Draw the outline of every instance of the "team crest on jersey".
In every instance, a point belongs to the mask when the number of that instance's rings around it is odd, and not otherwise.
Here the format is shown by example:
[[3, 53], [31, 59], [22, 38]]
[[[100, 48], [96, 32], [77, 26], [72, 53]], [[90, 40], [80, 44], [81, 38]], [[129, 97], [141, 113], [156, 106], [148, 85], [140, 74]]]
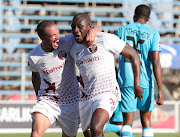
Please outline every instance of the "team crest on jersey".
[[89, 49], [89, 50], [91, 53], [95, 53], [97, 50], [97, 45], [93, 44]]
[[68, 54], [64, 51], [60, 51], [58, 55], [59, 59], [63, 60], [66, 59], [67, 55]]

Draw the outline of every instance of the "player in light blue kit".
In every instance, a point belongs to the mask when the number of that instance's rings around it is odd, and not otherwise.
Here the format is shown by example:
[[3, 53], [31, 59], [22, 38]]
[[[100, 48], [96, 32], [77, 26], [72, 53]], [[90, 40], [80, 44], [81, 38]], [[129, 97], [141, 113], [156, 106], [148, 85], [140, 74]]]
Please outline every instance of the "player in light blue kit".
[[120, 55], [119, 61], [118, 82], [121, 91], [122, 101], [120, 105], [123, 113], [123, 126], [121, 129], [121, 137], [132, 137], [132, 126], [134, 117], [134, 113], [138, 107], [140, 111], [141, 123], [143, 128], [142, 131], [142, 137], [153, 137], [153, 131], [151, 125], [151, 113], [154, 108], [154, 84], [153, 71], [158, 87], [158, 98], [156, 102], [158, 105], [162, 105], [164, 102], [164, 98], [162, 89], [161, 68], [159, 56], [159, 53], [161, 50], [159, 46], [160, 36], [158, 32], [152, 29], [146, 25], [150, 18], [150, 13], [151, 11], [149, 7], [145, 5], [140, 5], [136, 7], [134, 15], [134, 23], [124, 26], [120, 27], [116, 33], [119, 38], [125, 41], [135, 49], [138, 53], [140, 57], [141, 61], [141, 76], [140, 78], [141, 82], [141, 86], [144, 90], [142, 99], [135, 99], [134, 90], [133, 72], [132, 67], [131, 60], [124, 57]]

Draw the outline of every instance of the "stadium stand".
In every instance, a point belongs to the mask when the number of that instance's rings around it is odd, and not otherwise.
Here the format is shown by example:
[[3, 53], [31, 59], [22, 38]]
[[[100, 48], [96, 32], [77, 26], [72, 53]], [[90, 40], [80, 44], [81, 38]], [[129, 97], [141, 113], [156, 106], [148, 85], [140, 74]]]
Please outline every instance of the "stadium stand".
[[[134, 8], [138, 4], [142, 3], [150, 5], [152, 8], [153, 15], [149, 25], [159, 32], [161, 36], [161, 42], [167, 44], [180, 43], [180, 0], [165, 0], [162, 4], [162, 0], [149, 0], [136, 2], [131, 0], [128, 1], [118, 0], [49, 0], [0, 0], [0, 69], [0, 99], [35, 99], [34, 94], [33, 88], [31, 82], [31, 72], [28, 71], [27, 66], [27, 56], [28, 52], [34, 48], [40, 41], [36, 33], [36, 27], [38, 22], [42, 20], [51, 20], [55, 22], [60, 30], [61, 36], [71, 32], [70, 24], [74, 14], [80, 12], [87, 12], [91, 16], [93, 25], [98, 25], [102, 27], [105, 32], [115, 33], [120, 26], [132, 23], [132, 19]], [[163, 5], [168, 5], [168, 8], [164, 8]], [[17, 95], [17, 97], [12, 96], [9, 94]], [[179, 96], [176, 100], [180, 98], [180, 94]]]

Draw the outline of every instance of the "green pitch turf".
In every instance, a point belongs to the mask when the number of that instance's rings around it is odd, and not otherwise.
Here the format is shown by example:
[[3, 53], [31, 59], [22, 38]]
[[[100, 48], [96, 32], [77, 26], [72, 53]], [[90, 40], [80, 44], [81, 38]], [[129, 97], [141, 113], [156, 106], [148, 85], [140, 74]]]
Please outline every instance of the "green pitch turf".
[[[158, 133], [160, 134], [155, 133], [154, 136], [155, 137], [180, 137], [180, 133], [160, 133], [162, 134]], [[0, 134], [0, 137], [30, 137], [30, 134]], [[61, 133], [46, 133], [42, 136], [45, 137], [61, 137]], [[104, 133], [105, 137], [119, 137], [114, 133], [105, 133], [105, 135]], [[141, 137], [141, 134], [139, 133], [133, 133], [134, 137]], [[77, 137], [84, 137], [83, 134], [84, 133], [78, 133]]]

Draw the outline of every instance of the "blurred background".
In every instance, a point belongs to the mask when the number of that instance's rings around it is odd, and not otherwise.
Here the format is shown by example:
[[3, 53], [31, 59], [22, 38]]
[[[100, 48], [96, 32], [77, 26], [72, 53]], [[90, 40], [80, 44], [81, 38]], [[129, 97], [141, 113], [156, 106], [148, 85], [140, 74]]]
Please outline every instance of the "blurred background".
[[[160, 107], [157, 105], [154, 111], [152, 119], [155, 132], [180, 132], [180, 0], [0, 0], [0, 132], [29, 132], [31, 127], [31, 118], [29, 112], [32, 106], [37, 101], [31, 81], [31, 73], [27, 67], [27, 58], [29, 51], [33, 49], [38, 44], [41, 42], [36, 33], [36, 27], [39, 21], [44, 20], [49, 20], [54, 21], [60, 30], [61, 36], [71, 32], [71, 20], [76, 13], [83, 12], [87, 12], [91, 17], [93, 25], [101, 26], [104, 32], [115, 33], [119, 27], [133, 22], [134, 8], [140, 4], [146, 4], [150, 6], [152, 10], [148, 25], [160, 33], [161, 39], [161, 45], [162, 51], [160, 55], [162, 70], [163, 90], [165, 98], [165, 105]], [[138, 113], [134, 123], [134, 132], [140, 132], [141, 128]], [[53, 132], [57, 130], [55, 125], [48, 131]]]

